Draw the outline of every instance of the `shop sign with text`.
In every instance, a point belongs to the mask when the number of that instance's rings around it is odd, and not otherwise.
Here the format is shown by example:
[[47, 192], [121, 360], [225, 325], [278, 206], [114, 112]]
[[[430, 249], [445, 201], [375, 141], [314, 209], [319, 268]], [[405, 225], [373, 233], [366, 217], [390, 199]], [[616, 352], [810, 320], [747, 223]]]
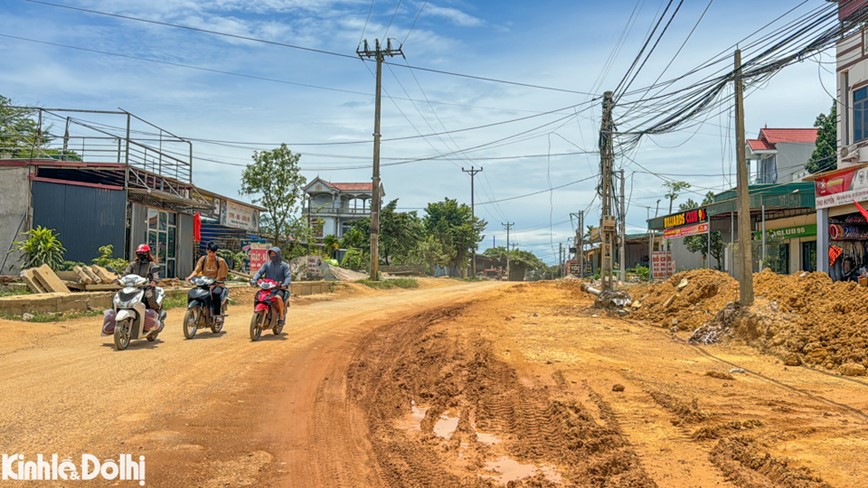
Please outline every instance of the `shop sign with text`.
[[851, 204], [855, 201], [861, 201], [868, 200], [868, 168], [853, 167], [835, 171], [819, 177], [815, 181], [816, 208], [820, 209]]
[[680, 227], [673, 229], [668, 229], [664, 230], [664, 239], [670, 239], [679, 238], [708, 233], [709, 229], [709, 225], [707, 222], [694, 225]]
[[668, 229], [681, 226], [695, 224], [706, 221], [707, 219], [707, 213], [705, 208], [697, 208], [664, 217], [664, 228]]
[[[816, 236], [817, 232], [817, 224], [808, 224], [806, 225], [797, 226], [775, 229], [768, 229], [766, 232], [769, 239], [779, 239], [788, 240]], [[761, 240], [761, 232], [754, 232], [754, 240]]]

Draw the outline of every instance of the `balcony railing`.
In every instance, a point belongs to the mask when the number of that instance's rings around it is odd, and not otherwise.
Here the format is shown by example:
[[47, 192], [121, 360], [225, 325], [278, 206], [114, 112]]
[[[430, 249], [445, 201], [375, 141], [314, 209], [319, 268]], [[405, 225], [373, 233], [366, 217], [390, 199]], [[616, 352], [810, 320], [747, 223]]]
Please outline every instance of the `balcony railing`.
[[303, 211], [304, 214], [334, 216], [353, 216], [362, 217], [370, 214], [370, 208], [341, 208], [323, 207], [317, 208], [315, 207], [309, 211], [306, 207]]

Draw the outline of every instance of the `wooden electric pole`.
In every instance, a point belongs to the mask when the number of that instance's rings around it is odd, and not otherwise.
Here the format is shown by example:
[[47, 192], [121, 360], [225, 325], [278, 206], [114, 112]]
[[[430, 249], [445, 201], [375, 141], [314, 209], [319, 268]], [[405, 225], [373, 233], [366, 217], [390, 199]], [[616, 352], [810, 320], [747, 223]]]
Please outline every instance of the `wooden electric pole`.
[[[471, 169], [467, 170], [461, 168], [462, 172], [469, 173], [471, 178], [471, 199], [472, 221], [475, 226], [475, 197], [474, 180], [476, 174], [483, 171], [482, 167], [478, 168], [478, 169], [471, 165]], [[475, 258], [476, 254], [477, 244], [475, 241], [473, 244], [471, 264], [472, 274], [472, 278], [476, 278], [477, 271]]]
[[380, 187], [380, 130], [381, 108], [382, 64], [386, 56], [403, 55], [402, 48], [392, 49], [391, 40], [387, 39], [386, 48], [382, 49], [380, 41], [375, 39], [375, 48], [371, 51], [367, 40], [356, 51], [359, 58], [376, 58], [375, 119], [374, 126], [374, 134], [372, 190], [370, 250], [370, 279], [375, 281], [379, 279], [378, 267], [379, 263], [379, 237]]
[[601, 223], [600, 227], [602, 240], [601, 245], [601, 277], [603, 290], [611, 290], [613, 286], [613, 249], [615, 234], [615, 219], [613, 215], [613, 162], [614, 158], [613, 141], [614, 134], [613, 109], [613, 92], [608, 91], [604, 93], [602, 119], [599, 140], [599, 146], [601, 161], [601, 198], [602, 202]]
[[754, 298], [752, 275], [752, 255], [751, 240], [749, 183], [747, 170], [745, 140], [742, 69], [740, 50], [735, 50], [734, 78], [735, 88], [735, 104], [737, 160], [737, 191], [739, 258], [739, 267], [741, 271], [739, 301], [742, 306], [749, 306], [753, 304]]

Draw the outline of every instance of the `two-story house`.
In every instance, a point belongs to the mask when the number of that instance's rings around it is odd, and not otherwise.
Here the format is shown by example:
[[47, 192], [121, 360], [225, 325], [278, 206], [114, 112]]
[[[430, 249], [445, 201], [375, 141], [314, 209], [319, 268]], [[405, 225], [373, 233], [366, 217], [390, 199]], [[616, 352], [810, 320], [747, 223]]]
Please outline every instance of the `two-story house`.
[[806, 174], [804, 169], [816, 146], [818, 128], [761, 128], [757, 139], [747, 139], [747, 156], [749, 161], [756, 168], [754, 184], [768, 184], [787, 183], [801, 180]]
[[[371, 182], [361, 182], [335, 183], [316, 177], [304, 188], [308, 198], [307, 204], [303, 211], [303, 215], [309, 219], [314, 226], [314, 237], [321, 238], [330, 235], [340, 238], [351, 227], [353, 222], [359, 219], [370, 215], [370, 201], [373, 195]], [[385, 193], [381, 184], [380, 193], [381, 200]]]
[[860, 275], [868, 272], [868, 220], [859, 207], [868, 207], [868, 23], [868, 0], [847, 0], [838, 2], [842, 34], [836, 45], [836, 62], [838, 122], [837, 127], [837, 168], [811, 177], [815, 184], [817, 219], [817, 269], [828, 273], [835, 280], [856, 281]]

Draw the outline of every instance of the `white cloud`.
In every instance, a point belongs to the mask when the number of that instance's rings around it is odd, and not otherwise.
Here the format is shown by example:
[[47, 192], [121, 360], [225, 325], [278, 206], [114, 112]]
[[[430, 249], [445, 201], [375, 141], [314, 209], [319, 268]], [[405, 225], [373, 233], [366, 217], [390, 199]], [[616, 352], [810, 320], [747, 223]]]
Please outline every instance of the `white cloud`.
[[473, 27], [480, 26], [484, 24], [482, 20], [478, 18], [452, 7], [442, 7], [429, 3], [424, 10], [422, 16], [434, 16], [444, 18], [457, 25], [465, 27]]

